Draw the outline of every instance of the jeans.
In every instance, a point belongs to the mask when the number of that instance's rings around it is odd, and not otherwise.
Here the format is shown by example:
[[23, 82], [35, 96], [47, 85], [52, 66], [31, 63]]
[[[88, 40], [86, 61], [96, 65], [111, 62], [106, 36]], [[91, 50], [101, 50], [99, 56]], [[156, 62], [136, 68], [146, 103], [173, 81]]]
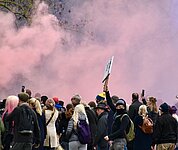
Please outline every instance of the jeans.
[[32, 150], [32, 143], [14, 143], [13, 147], [9, 150]]
[[62, 146], [64, 150], [69, 150], [69, 146], [68, 142], [61, 142], [61, 146]]
[[126, 147], [127, 143], [125, 138], [121, 138], [119, 139], [115, 139], [113, 142], [111, 148], [110, 146], [110, 150], [127, 150], [127, 145]]
[[69, 150], [87, 150], [87, 144], [82, 144], [78, 141], [72, 141], [70, 142], [69, 143]]

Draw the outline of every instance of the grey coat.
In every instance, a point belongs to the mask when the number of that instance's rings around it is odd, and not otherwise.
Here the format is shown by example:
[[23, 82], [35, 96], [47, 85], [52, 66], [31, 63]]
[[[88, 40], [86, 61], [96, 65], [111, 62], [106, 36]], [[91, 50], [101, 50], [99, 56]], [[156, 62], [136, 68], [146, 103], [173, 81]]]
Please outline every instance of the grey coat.
[[[77, 133], [77, 129], [74, 129], [74, 122], [73, 118], [71, 118], [68, 124], [68, 125], [66, 133], [66, 138], [70, 141], [68, 142], [75, 141], [79, 141], [78, 138]], [[79, 115], [79, 119], [84, 120], [86, 119], [85, 115], [81, 113]]]

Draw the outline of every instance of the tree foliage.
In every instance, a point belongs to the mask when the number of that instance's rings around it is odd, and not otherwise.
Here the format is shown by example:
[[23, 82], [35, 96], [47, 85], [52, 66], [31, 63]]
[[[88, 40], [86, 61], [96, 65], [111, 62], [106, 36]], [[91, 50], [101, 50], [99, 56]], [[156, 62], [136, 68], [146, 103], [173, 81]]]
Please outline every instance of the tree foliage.
[[2, 11], [11, 12], [12, 12], [16, 17], [21, 18], [23, 17], [29, 24], [31, 20], [31, 16], [34, 8], [34, 0], [0, 0], [0, 8]]

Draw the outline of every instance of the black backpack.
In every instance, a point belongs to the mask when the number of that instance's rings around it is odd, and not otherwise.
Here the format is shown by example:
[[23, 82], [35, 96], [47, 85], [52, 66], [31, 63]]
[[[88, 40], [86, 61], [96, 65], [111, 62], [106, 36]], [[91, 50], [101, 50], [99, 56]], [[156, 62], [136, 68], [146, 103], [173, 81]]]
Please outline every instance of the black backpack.
[[18, 126], [17, 128], [19, 133], [24, 134], [32, 134], [33, 132], [34, 126], [34, 122], [33, 111], [30, 107], [26, 106], [22, 106], [24, 105], [20, 106], [20, 112]]

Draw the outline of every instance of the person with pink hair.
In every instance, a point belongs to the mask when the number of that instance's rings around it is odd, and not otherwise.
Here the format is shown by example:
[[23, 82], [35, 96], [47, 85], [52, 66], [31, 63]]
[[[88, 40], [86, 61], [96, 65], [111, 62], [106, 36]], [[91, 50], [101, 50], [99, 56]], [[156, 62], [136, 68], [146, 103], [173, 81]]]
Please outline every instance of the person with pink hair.
[[3, 115], [2, 114], [2, 119], [4, 123], [5, 128], [5, 132], [3, 140], [4, 150], [9, 150], [13, 139], [13, 126], [14, 126], [13, 122], [6, 121], [6, 117], [15, 109], [13, 108], [16, 108], [19, 102], [19, 98], [17, 96], [11, 95], [12, 96], [8, 96], [6, 100], [5, 109]]

